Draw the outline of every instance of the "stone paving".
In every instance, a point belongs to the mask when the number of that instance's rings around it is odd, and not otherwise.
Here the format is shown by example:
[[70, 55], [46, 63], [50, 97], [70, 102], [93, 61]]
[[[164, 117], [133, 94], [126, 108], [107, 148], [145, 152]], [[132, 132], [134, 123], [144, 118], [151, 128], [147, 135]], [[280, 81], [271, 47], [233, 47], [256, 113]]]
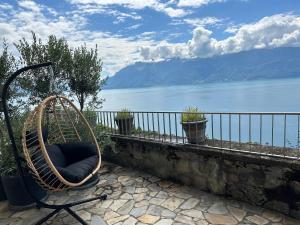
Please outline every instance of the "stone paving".
[[[193, 225], [206, 225], [210, 224], [239, 225], [253, 224], [260, 225], [299, 225], [300, 221], [290, 218], [278, 213], [233, 200], [224, 198], [164, 180], [147, 174], [117, 166], [113, 164], [104, 163], [100, 172], [100, 181], [96, 186], [86, 190], [80, 190], [70, 191], [49, 195], [48, 202], [54, 203], [61, 203], [80, 199], [84, 197], [92, 197], [98, 194], [104, 193], [108, 194], [108, 199], [102, 202], [96, 201], [74, 208], [80, 216], [90, 224], [95, 225], [142, 225], [146, 224], [165, 225], [178, 225], [182, 224]], [[31, 209], [19, 212], [13, 212], [8, 210], [7, 203], [3, 202], [0, 205], [0, 225], [4, 224], [11, 225], [30, 225], [46, 214], [48, 210]], [[64, 212], [62, 212], [46, 224], [59, 225], [66, 225], [79, 224], [71, 216]]]

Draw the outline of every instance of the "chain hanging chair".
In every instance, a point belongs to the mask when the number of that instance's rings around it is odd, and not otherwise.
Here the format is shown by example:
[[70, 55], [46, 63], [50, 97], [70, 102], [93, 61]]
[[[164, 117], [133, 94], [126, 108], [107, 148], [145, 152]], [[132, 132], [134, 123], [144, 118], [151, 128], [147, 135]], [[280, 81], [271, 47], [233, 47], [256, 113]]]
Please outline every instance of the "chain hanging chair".
[[80, 186], [90, 179], [96, 174], [100, 167], [101, 161], [101, 156], [99, 147], [95, 136], [89, 124], [85, 118], [72, 102], [65, 97], [61, 96], [50, 96], [43, 101], [30, 113], [25, 122], [22, 137], [23, 152], [28, 165], [37, 181], [45, 188], [52, 191], [60, 191], [74, 187]]
[[[97, 173], [101, 164], [101, 156], [99, 147], [95, 136], [88, 122], [83, 115], [70, 100], [62, 96], [51, 96], [46, 98], [39, 104], [35, 108], [29, 115], [25, 121], [22, 133], [22, 144], [24, 158], [33, 176], [42, 187], [53, 192], [61, 191], [80, 186], [85, 183]], [[53, 75], [52, 62], [25, 67], [17, 71], [10, 76], [4, 85], [3, 90], [2, 101], [6, 124], [18, 170], [27, 192], [35, 201], [38, 208], [49, 208], [54, 210], [35, 224], [40, 225], [62, 210], [66, 210], [71, 215], [82, 224], [88, 224], [71, 209], [71, 207], [92, 201], [99, 200], [105, 200], [107, 196], [102, 195], [70, 203], [62, 204], [49, 204], [38, 199], [28, 186], [26, 182], [24, 169], [21, 163], [23, 160], [19, 153], [9, 115], [8, 110], [7, 98], [10, 85], [21, 73], [32, 70], [49, 67], [51, 78]], [[50, 87], [52, 82], [53, 78], [50, 81]]]

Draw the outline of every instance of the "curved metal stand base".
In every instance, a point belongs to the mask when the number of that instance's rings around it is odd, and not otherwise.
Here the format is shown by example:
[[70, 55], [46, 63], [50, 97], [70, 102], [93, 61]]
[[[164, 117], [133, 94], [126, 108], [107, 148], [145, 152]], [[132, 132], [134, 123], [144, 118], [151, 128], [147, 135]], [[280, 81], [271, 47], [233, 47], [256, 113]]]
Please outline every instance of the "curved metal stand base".
[[[84, 220], [71, 209], [71, 207], [82, 204], [97, 200], [103, 201], [107, 199], [107, 195], [105, 194], [97, 197], [91, 198], [84, 200], [66, 204], [59, 206], [50, 213], [41, 219], [35, 224], [37, 225], [41, 225], [47, 221], [52, 217], [57, 214], [62, 210], [64, 210], [70, 214], [72, 216], [80, 223], [83, 225], [88, 225]], [[43, 206], [39, 208], [48, 208]]]

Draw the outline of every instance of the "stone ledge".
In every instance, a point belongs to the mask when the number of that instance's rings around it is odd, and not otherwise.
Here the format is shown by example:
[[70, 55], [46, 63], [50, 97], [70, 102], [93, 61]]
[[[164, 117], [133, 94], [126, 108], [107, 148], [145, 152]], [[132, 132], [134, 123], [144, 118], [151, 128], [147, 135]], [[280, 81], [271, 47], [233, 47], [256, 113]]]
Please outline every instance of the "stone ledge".
[[132, 137], [116, 135], [111, 135], [112, 140], [118, 140], [118, 142], [122, 142], [122, 140], [128, 142], [138, 142], [151, 144], [161, 146], [167, 148], [171, 147], [174, 153], [182, 151], [187, 152], [187, 151], [201, 155], [213, 156], [220, 157], [227, 159], [245, 162], [250, 163], [254, 163], [264, 165], [289, 167], [295, 169], [300, 170], [300, 160], [296, 160], [279, 156], [271, 156], [259, 155], [255, 153], [247, 152], [241, 152], [240, 150], [230, 149], [225, 149], [223, 150], [216, 147], [207, 146], [203, 145], [197, 145], [177, 143], [163, 142], [155, 140], [149, 139], [145, 139], [136, 137]]

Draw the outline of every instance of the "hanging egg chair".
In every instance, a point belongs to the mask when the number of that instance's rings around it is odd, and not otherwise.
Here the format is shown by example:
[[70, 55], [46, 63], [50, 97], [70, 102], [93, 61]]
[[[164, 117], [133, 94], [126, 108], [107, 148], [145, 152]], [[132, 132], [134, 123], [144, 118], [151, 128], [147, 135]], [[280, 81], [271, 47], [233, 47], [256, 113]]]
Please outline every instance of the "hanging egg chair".
[[41, 225], [47, 221], [62, 210], [64, 210], [76, 219], [80, 224], [87, 225], [87, 223], [71, 209], [71, 207], [98, 200], [106, 200], [107, 194], [101, 194], [94, 197], [67, 203], [59, 204], [50, 204], [40, 200], [36, 194], [30, 189], [25, 176], [27, 170], [21, 162], [26, 161], [30, 171], [33, 176], [42, 187], [53, 192], [61, 191], [80, 186], [88, 182], [97, 173], [100, 168], [101, 162], [101, 156], [99, 147], [95, 136], [89, 124], [83, 115], [70, 100], [62, 96], [51, 96], [46, 98], [31, 111], [24, 124], [22, 132], [22, 141], [23, 157], [19, 153], [17, 141], [11, 121], [11, 116], [9, 112], [8, 96], [10, 87], [17, 77], [23, 74], [31, 76], [42, 76], [41, 69], [48, 70], [50, 75], [50, 93], [52, 89], [53, 75], [52, 62], [45, 63], [28, 66], [20, 69], [11, 75], [4, 84], [2, 95], [2, 104], [6, 125], [18, 171], [18, 173], [22, 179], [24, 187], [29, 195], [36, 203], [38, 208], [43, 208], [54, 209], [49, 214], [39, 220], [35, 225]]
[[74, 187], [80, 186], [96, 174], [100, 167], [101, 159], [100, 150], [95, 136], [86, 119], [73, 103], [65, 97], [59, 96], [50, 96], [40, 103], [30, 114], [25, 122], [22, 134], [22, 142], [24, 155], [28, 165], [37, 181], [45, 188], [52, 191], [59, 191]]

